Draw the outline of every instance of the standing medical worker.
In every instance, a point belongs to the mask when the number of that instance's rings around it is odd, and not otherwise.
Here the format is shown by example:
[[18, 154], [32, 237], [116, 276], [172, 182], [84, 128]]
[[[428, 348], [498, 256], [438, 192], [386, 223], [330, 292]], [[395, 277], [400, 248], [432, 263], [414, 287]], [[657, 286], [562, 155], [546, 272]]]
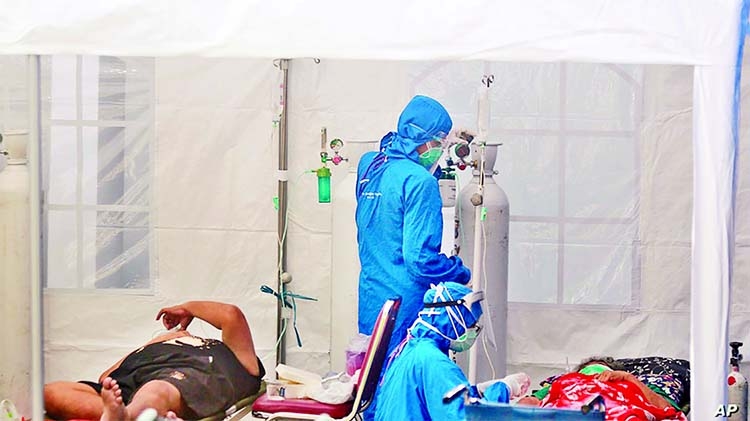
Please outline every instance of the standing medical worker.
[[410, 101], [400, 115], [396, 132], [390, 132], [381, 139], [380, 151], [364, 154], [358, 166], [356, 222], [360, 264], [358, 328], [362, 334], [371, 334], [380, 308], [387, 299], [400, 296], [402, 301], [388, 353], [406, 336], [407, 327], [413, 322], [422, 306], [422, 297], [432, 284], [449, 281], [465, 284], [470, 280], [470, 272], [457, 256], [450, 257], [440, 253], [443, 227], [442, 204], [437, 179], [434, 175], [438, 162], [447, 144], [446, 138], [452, 127], [452, 120], [443, 106], [432, 98], [417, 95]]
[[376, 398], [377, 404], [375, 419], [379, 421], [394, 420], [466, 420], [464, 398], [460, 396], [448, 402], [443, 402], [443, 395], [460, 385], [464, 385], [472, 396], [480, 397], [488, 401], [506, 403], [512, 398], [524, 394], [530, 385], [529, 377], [522, 373], [509, 376], [503, 379], [484, 382], [472, 387], [458, 365], [452, 361], [448, 355], [449, 350], [460, 352], [468, 350], [474, 343], [481, 328], [478, 322], [482, 312], [480, 303], [483, 298], [483, 291], [474, 292], [467, 287], [456, 283], [446, 282], [434, 286], [425, 293], [423, 308], [409, 330], [409, 334], [391, 356]]

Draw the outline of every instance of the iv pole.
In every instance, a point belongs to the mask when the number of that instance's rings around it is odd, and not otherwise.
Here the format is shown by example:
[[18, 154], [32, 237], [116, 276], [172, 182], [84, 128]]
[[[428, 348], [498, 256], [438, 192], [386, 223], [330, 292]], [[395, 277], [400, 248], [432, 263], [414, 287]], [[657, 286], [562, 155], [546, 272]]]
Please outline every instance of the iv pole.
[[[482, 222], [483, 196], [485, 176], [485, 147], [488, 133], [489, 119], [489, 100], [488, 96], [490, 83], [483, 83], [481, 88], [479, 88], [478, 117], [477, 125], [478, 131], [480, 153], [477, 168], [479, 171], [479, 180], [477, 190], [471, 197], [471, 201], [475, 208], [473, 257], [471, 269], [472, 275], [472, 287], [473, 291], [478, 291], [482, 289], [481, 281], [482, 279], [482, 267], [483, 243]], [[469, 348], [469, 368], [468, 379], [471, 384], [476, 383], [477, 372], [477, 346]]]
[[[281, 112], [279, 120], [279, 138], [278, 145], [279, 149], [278, 170], [278, 216], [277, 231], [279, 241], [277, 255], [278, 259], [277, 290], [282, 296], [286, 287], [282, 276], [285, 272], [286, 262], [286, 239], [287, 221], [286, 217], [288, 201], [287, 199], [288, 179], [287, 173], [288, 165], [287, 115], [287, 92], [289, 59], [279, 59], [279, 67], [282, 71], [281, 94]], [[280, 298], [277, 302], [277, 319], [276, 330], [278, 341], [278, 346], [276, 356], [276, 365], [286, 363], [286, 351], [285, 326], [284, 303]]]

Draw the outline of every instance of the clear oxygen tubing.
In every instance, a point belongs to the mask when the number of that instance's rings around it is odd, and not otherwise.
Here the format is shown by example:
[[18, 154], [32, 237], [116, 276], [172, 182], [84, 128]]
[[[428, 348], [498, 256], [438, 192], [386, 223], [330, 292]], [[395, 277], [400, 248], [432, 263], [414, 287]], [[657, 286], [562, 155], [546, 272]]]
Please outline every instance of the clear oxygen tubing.
[[41, 178], [40, 147], [40, 109], [39, 105], [40, 85], [40, 59], [38, 55], [29, 55], [27, 59], [27, 79], [29, 111], [28, 163], [29, 167], [29, 201], [30, 215], [29, 224], [30, 246], [30, 272], [31, 294], [30, 303], [31, 325], [31, 376], [32, 420], [44, 420], [43, 390], [44, 386], [43, 323], [43, 303], [42, 299], [43, 287], [41, 277], [41, 244], [40, 240], [41, 218], [41, 205], [40, 182]]
[[[281, 275], [285, 272], [286, 262], [286, 241], [288, 197], [288, 185], [285, 177], [280, 177], [278, 181], [278, 212], [277, 233], [279, 240], [277, 255], [278, 255], [277, 290], [280, 294], [286, 288]], [[279, 173], [286, 173], [288, 166], [288, 156], [287, 103], [289, 59], [280, 59], [279, 64], [282, 73], [281, 92], [281, 111], [279, 119], [278, 165]], [[283, 303], [279, 300], [277, 304], [277, 315], [276, 332], [279, 339], [276, 356], [276, 365], [286, 363], [286, 342], [285, 338], [286, 328]]]
[[[489, 86], [483, 86], [479, 88], [479, 92], [477, 119], [477, 124], [479, 139], [482, 143], [479, 162], [479, 181], [476, 194], [481, 198], [483, 195], [485, 171], [485, 151], [484, 142], [486, 142], [489, 124]], [[480, 284], [481, 277], [482, 245], [482, 213], [483, 203], [475, 204], [474, 245], [471, 270], [472, 274], [472, 288], [475, 292], [483, 288]], [[469, 368], [468, 379], [471, 384], [476, 383], [477, 371], [477, 347], [475, 346], [469, 350]], [[489, 315], [485, 317], [489, 322]]]
[[[468, 266], [477, 257], [473, 254], [476, 219], [475, 215], [477, 203], [482, 206], [479, 221], [481, 228], [481, 256], [477, 273], [472, 268], [472, 288], [476, 282], [484, 292], [482, 324], [484, 328], [480, 336], [483, 350], [476, 352], [477, 374], [477, 382], [489, 380], [488, 375], [494, 372], [492, 379], [506, 375], [507, 287], [509, 217], [509, 203], [507, 195], [494, 180], [492, 176], [499, 144], [484, 144], [480, 140], [472, 145], [472, 161], [479, 163], [484, 147], [484, 169], [483, 192], [480, 203], [476, 194], [480, 181], [480, 169], [475, 167], [472, 171], [472, 179], [468, 185], [462, 189], [457, 202], [459, 253]], [[468, 377], [470, 351], [456, 356]], [[483, 346], [488, 341], [490, 346]], [[461, 235], [462, 229], [465, 235]]]
[[[483, 203], [475, 204], [474, 220], [475, 219], [474, 227], [473, 256], [471, 270], [472, 274], [476, 274], [477, 278], [472, 279], [472, 287], [473, 291], [481, 290], [482, 286], [480, 283], [482, 270], [481, 269], [481, 262], [483, 246], [482, 241], [482, 223], [481, 218]], [[477, 347], [472, 347], [469, 351], [469, 370], [468, 379], [471, 384], [476, 383], [477, 360]], [[484, 154], [485, 150], [484, 146], [480, 146], [481, 151], [480, 156], [479, 168], [480, 172], [479, 177], [479, 183], [475, 194], [481, 197], [483, 196], [484, 178]]]
[[[285, 344], [285, 337], [287, 330], [288, 323], [288, 318], [283, 316], [286, 314], [282, 312], [282, 316], [279, 318], [281, 325], [281, 330], [277, 332], [276, 338], [277, 339], [272, 349], [268, 354], [261, 357], [261, 360], [266, 360], [273, 352], [278, 356], [279, 350], [282, 343]], [[278, 243], [279, 247], [285, 243], [290, 213], [287, 209], [284, 215], [284, 230], [278, 238]], [[296, 177], [294, 185], [298, 183], [302, 176], [306, 175], [308, 171], [304, 171]], [[279, 254], [278, 267], [282, 269], [281, 262], [284, 256], [282, 252]], [[279, 280], [282, 280], [283, 270], [279, 276]], [[287, 208], [288, 210], [288, 199], [287, 201]]]
[[[483, 306], [485, 312], [482, 323], [485, 328], [484, 332], [479, 338], [483, 352], [487, 359], [487, 364], [490, 370], [490, 379], [497, 378], [496, 368], [493, 363], [493, 358], [488, 348], [488, 344], [494, 348], [498, 346], [496, 343], [493, 325], [491, 323], [491, 309], [485, 302]], [[487, 291], [487, 280], [488, 279], [486, 260], [488, 247], [487, 242], [488, 235], [486, 221], [482, 221], [482, 225], [481, 229], [482, 235], [482, 257], [481, 264], [484, 281], [482, 284], [482, 290]], [[463, 244], [465, 241], [464, 229], [459, 229], [455, 240], [457, 244]], [[462, 221], [461, 210], [461, 206], [456, 206], [456, 211], [455, 220]], [[461, 186], [460, 175], [456, 174], [456, 181], [457, 186]], [[457, 204], [460, 194], [460, 189], [457, 193]], [[569, 364], [567, 371], [570, 371]], [[468, 362], [468, 358], [464, 363]]]

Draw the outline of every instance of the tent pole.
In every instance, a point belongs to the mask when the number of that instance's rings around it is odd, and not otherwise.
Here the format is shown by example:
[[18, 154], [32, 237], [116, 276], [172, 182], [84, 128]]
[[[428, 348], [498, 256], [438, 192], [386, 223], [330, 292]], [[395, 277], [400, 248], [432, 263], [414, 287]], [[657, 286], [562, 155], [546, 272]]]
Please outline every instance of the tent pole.
[[[286, 265], [286, 236], [287, 222], [286, 218], [288, 201], [287, 194], [287, 167], [288, 163], [287, 134], [287, 90], [289, 59], [281, 59], [278, 64], [282, 72], [281, 97], [281, 112], [279, 126], [279, 153], [278, 170], [279, 174], [278, 187], [278, 255], [277, 290], [281, 295], [285, 288], [282, 278]], [[286, 363], [286, 352], [285, 327], [283, 302], [280, 298], [277, 302], [277, 324], [276, 329], [278, 341], [278, 346], [276, 356], [276, 365]]]
[[30, 249], [30, 291], [31, 367], [31, 385], [32, 419], [37, 420], [44, 420], [43, 390], [44, 382], [43, 325], [43, 287], [40, 272], [41, 265], [40, 252], [41, 199], [40, 194], [40, 176], [41, 172], [40, 155], [40, 109], [39, 105], [40, 79], [39, 71], [40, 57], [36, 55], [28, 55], [27, 60], [27, 77], [29, 121], [28, 155], [29, 175], [29, 199], [30, 217], [29, 221]]

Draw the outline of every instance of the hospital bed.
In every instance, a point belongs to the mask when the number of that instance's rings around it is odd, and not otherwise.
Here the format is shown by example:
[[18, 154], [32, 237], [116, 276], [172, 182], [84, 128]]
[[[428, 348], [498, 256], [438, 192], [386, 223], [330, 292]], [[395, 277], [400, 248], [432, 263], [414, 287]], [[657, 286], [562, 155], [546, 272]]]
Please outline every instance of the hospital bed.
[[490, 402], [482, 400], [476, 397], [471, 397], [467, 385], [461, 384], [446, 393], [443, 397], [443, 402], [447, 403], [456, 399], [464, 399], [465, 403], [467, 421], [514, 420], [541, 420], [582, 421], [601, 421], [605, 420], [604, 405], [604, 400], [598, 395], [578, 409], [546, 408]]
[[474, 403], [466, 406], [466, 411], [467, 421], [511, 420], [544, 420], [567, 421], [602, 421], [606, 418], [604, 412], [597, 410], [586, 411], [522, 406], [494, 403]]

